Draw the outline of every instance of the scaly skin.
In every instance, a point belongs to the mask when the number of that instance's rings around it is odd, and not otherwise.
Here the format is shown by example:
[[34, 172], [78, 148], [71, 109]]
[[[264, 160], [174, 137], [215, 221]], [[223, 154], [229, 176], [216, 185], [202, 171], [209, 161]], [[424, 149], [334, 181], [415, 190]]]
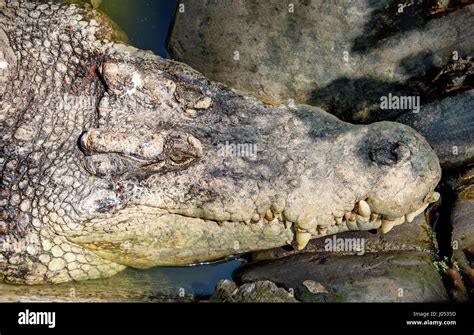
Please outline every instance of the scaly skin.
[[[433, 191], [440, 178], [440, 169], [437, 157], [424, 139], [409, 127], [389, 122], [358, 126], [343, 122], [319, 109], [310, 106], [274, 107], [208, 80], [184, 64], [167, 60], [114, 41], [115, 32], [108, 20], [91, 8], [64, 4], [54, 5], [0, 0], [1, 99], [0, 103], [1, 151], [0, 236], [5, 242], [0, 254], [0, 280], [9, 283], [53, 283], [110, 276], [128, 266], [140, 268], [215, 260], [233, 254], [279, 246], [295, 241], [295, 248], [303, 248], [308, 239], [352, 229], [380, 228], [385, 231], [433, 200]], [[221, 151], [224, 143], [256, 145], [257, 155], [232, 156]]]

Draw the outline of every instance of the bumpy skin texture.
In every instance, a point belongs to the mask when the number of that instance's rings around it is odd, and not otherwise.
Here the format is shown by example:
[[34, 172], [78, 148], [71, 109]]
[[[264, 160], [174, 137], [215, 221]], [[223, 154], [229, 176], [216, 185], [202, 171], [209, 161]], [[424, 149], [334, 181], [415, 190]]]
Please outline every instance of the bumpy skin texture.
[[[317, 108], [305, 106], [275, 108], [207, 79], [187, 66], [114, 42], [114, 29], [100, 13], [86, 7], [0, 0], [1, 99], [0, 103], [1, 161], [0, 237], [5, 241], [0, 256], [0, 280], [11, 283], [54, 283], [113, 275], [127, 266], [145, 268], [160, 265], [183, 264], [214, 260], [233, 254], [285, 245], [296, 238], [296, 247], [301, 248], [308, 239], [347, 230], [370, 229], [386, 226], [427, 204], [441, 174], [438, 159], [423, 137], [410, 128], [396, 123], [384, 122], [361, 126], [345, 123]], [[222, 144], [255, 144], [257, 156], [223, 154]], [[370, 206], [371, 216], [361, 215], [356, 205], [362, 199]]]

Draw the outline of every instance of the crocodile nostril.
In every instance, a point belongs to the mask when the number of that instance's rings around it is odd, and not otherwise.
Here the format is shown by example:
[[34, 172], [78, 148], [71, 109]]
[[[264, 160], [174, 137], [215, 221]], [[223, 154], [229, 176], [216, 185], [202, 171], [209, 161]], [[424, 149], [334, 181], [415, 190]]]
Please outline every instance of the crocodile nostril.
[[411, 152], [409, 148], [404, 144], [400, 142], [394, 142], [384, 141], [378, 143], [370, 149], [369, 154], [370, 160], [378, 164], [389, 166], [392, 166], [398, 163], [406, 161], [411, 157]]

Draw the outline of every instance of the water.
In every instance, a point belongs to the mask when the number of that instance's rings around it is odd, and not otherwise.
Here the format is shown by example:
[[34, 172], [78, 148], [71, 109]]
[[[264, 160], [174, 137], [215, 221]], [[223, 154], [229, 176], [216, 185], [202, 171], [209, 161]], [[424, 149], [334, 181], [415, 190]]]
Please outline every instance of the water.
[[231, 274], [237, 267], [241, 265], [241, 261], [237, 260], [225, 261], [208, 264], [184, 267], [158, 267], [153, 269], [147, 270], [151, 276], [157, 279], [162, 279], [159, 289], [168, 294], [174, 296], [179, 295], [182, 288], [184, 294], [188, 293], [197, 296], [206, 296], [211, 295], [218, 281], [222, 279], [232, 279]]
[[231, 274], [241, 263], [238, 259], [202, 265], [175, 267], [158, 267], [147, 270], [141, 270], [128, 268], [112, 277], [51, 285], [10, 285], [0, 283], [0, 302], [21, 301], [45, 302], [52, 301], [137, 301], [160, 301], [177, 301], [186, 302], [199, 300], [211, 295], [217, 282], [222, 279], [231, 279]]
[[167, 46], [167, 39], [168, 33], [174, 18], [177, 4], [177, 0], [102, 0], [98, 8], [109, 16], [127, 35], [131, 44], [141, 49], [150, 50], [163, 57], [168, 57]]

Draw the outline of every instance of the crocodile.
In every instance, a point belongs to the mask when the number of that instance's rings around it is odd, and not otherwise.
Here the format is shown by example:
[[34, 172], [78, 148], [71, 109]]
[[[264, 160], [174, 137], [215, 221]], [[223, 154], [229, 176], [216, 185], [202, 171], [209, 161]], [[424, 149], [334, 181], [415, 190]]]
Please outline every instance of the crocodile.
[[1, 139], [0, 240], [0, 281], [13, 284], [41, 284], [83, 280], [111, 276], [128, 267], [143, 269], [160, 266], [192, 264], [222, 259], [233, 255], [290, 244], [297, 249], [303, 249], [310, 239], [345, 231], [379, 229], [384, 233], [405, 222], [410, 222], [440, 195], [434, 191], [442, 175], [438, 158], [424, 138], [410, 127], [395, 122], [380, 122], [367, 125], [356, 125], [345, 122], [319, 108], [305, 105], [272, 105], [208, 79], [185, 64], [160, 57], [126, 44], [109, 18], [91, 6], [58, 2], [0, 0], [0, 117]]

